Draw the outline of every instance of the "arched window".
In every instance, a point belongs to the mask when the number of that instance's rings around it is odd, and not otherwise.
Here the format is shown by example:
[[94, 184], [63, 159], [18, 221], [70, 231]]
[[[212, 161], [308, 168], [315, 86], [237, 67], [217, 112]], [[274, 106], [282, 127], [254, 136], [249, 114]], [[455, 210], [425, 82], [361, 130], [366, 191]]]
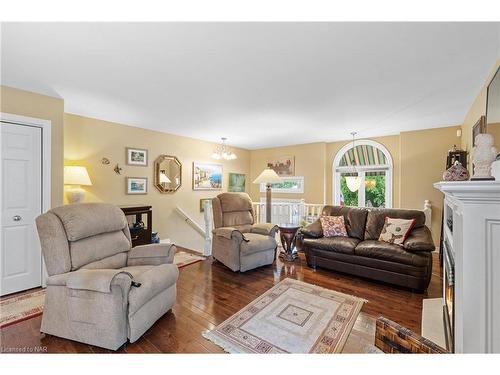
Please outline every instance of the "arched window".
[[[371, 140], [356, 140], [354, 149], [351, 142], [345, 145], [336, 155], [333, 164], [333, 200], [335, 205], [355, 206], [364, 207], [379, 207], [392, 208], [392, 173], [393, 165], [391, 156], [387, 149], [379, 143]], [[361, 181], [359, 189], [353, 192], [347, 187], [346, 178], [349, 176], [358, 176]]]

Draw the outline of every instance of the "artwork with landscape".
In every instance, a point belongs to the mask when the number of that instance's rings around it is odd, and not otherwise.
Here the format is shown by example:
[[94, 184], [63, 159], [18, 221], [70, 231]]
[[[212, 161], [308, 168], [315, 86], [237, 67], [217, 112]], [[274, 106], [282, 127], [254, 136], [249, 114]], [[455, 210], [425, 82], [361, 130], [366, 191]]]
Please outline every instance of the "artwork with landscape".
[[222, 190], [222, 184], [223, 168], [221, 164], [203, 163], [197, 162], [193, 162], [193, 190]]
[[148, 151], [144, 149], [131, 148], [127, 148], [126, 150], [127, 158], [127, 164], [129, 165], [140, 166], [147, 166], [148, 164], [147, 155]]
[[280, 176], [293, 176], [295, 173], [295, 167], [294, 156], [283, 156], [274, 158], [267, 161], [267, 167], [272, 169]]
[[231, 173], [229, 173], [229, 179], [228, 192], [245, 192], [246, 176], [245, 174]]
[[128, 177], [126, 180], [126, 193], [129, 194], [147, 194], [147, 178], [139, 177]]

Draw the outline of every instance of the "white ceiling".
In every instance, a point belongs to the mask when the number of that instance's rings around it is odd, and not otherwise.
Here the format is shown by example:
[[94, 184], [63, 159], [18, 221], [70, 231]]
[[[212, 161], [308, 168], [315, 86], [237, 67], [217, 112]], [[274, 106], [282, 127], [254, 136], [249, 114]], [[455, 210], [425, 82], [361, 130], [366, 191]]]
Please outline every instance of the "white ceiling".
[[66, 112], [213, 141], [225, 135], [229, 144], [250, 149], [292, 144], [349, 139], [351, 130], [358, 131], [360, 137], [396, 134], [401, 131], [460, 124], [499, 55], [500, 45], [500, 23], [70, 23], [3, 23], [1, 39], [1, 84], [64, 98]]

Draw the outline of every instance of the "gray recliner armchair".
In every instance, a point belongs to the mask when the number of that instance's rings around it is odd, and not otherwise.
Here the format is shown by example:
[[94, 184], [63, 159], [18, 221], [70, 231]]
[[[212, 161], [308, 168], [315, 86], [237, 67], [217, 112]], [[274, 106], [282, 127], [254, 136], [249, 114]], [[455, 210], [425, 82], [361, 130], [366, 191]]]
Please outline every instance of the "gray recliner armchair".
[[234, 271], [245, 271], [273, 263], [276, 257], [277, 243], [275, 239], [275, 235], [278, 228], [275, 224], [255, 224], [254, 213], [250, 197], [245, 193], [222, 193], [212, 200], [214, 226], [212, 242], [212, 253], [213, 257]]
[[157, 320], [173, 307], [176, 297], [177, 266], [172, 263], [176, 248], [172, 244], [153, 244], [131, 248], [131, 239], [127, 221], [123, 212], [118, 207], [103, 203], [82, 203], [57, 207], [38, 217], [36, 221], [43, 254], [48, 273], [44, 312], [42, 319], [41, 332], [113, 350], [117, 349], [129, 340], [134, 342]]

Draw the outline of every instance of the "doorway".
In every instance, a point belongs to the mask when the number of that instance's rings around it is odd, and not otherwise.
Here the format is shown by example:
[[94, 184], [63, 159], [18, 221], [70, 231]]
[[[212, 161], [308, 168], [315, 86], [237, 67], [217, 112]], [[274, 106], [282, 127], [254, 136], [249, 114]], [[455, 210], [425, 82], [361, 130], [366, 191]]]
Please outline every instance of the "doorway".
[[50, 208], [50, 121], [2, 113], [0, 118], [1, 122], [0, 137], [0, 155], [1, 159], [0, 168], [1, 181], [0, 186], [1, 205], [0, 238], [0, 295], [5, 295], [45, 285], [45, 269], [42, 258], [35, 222], [36, 217]]

